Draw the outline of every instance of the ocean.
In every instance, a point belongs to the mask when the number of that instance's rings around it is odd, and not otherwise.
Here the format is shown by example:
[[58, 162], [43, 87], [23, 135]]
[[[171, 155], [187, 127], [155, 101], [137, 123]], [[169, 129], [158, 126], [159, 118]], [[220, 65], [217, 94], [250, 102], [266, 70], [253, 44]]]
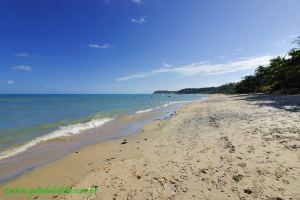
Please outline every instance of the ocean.
[[[114, 138], [129, 134], [127, 132], [136, 132], [147, 122], [151, 121], [165, 113], [178, 108], [178, 106], [190, 102], [202, 100], [206, 95], [187, 95], [165, 94], [60, 94], [41, 94], [23, 95], [2, 94], [0, 97], [0, 166], [0, 174], [7, 174], [9, 170], [4, 168], [9, 166], [10, 161], [17, 165], [19, 160], [27, 158], [32, 160], [41, 159], [40, 150], [47, 156], [47, 150], [52, 151], [52, 156], [60, 152], [64, 155], [73, 150], [80, 147], [84, 144], [88, 144], [106, 139]], [[26, 161], [28, 165], [22, 167], [18, 170], [10, 173], [10, 175], [5, 177], [5, 180], [9, 179], [18, 174], [39, 165], [47, 162], [52, 159], [47, 157], [44, 162]], [[53, 146], [53, 142], [47, 147], [47, 142], [56, 141], [62, 138], [73, 138], [78, 137], [69, 147], [63, 144], [63, 140]], [[121, 119], [129, 116], [142, 116], [131, 122], [114, 129], [113, 128], [117, 124], [121, 124]], [[107, 130], [108, 123], [112, 127], [110, 132], [104, 135], [100, 131], [102, 127]], [[57, 153], [53, 153], [56, 149], [60, 149]], [[38, 156], [35, 159], [32, 155]], [[134, 122], [137, 125], [133, 126]]]

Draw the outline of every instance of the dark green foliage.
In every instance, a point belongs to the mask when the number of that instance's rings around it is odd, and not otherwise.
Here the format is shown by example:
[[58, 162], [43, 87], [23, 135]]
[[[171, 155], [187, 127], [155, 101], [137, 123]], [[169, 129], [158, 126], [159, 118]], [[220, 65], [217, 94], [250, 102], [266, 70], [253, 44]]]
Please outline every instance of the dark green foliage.
[[214, 87], [200, 88], [188, 88], [177, 91], [176, 94], [205, 94], [222, 93], [231, 94], [235, 93], [235, 83], [229, 83], [218, 87]]
[[229, 83], [218, 87], [214, 87], [200, 88], [187, 88], [177, 91], [155, 91], [154, 94], [161, 93], [167, 93], [184, 94], [207, 94], [220, 93], [231, 94], [235, 93], [235, 83]]
[[243, 81], [241, 81], [237, 83], [236, 84], [235, 92], [238, 93], [249, 93], [254, 92], [256, 87], [256, 83], [257, 81], [255, 76], [246, 76]]
[[225, 84], [221, 86], [218, 87], [218, 91], [216, 92], [221, 93], [228, 94], [232, 94], [236, 93], [236, 83], [228, 83], [226, 84]]
[[204, 94], [215, 93], [216, 91], [216, 87], [209, 87], [205, 88], [187, 88], [177, 91], [176, 94]]
[[176, 91], [160, 90], [156, 90], [158, 91], [154, 91], [153, 94], [169, 94], [176, 93]]

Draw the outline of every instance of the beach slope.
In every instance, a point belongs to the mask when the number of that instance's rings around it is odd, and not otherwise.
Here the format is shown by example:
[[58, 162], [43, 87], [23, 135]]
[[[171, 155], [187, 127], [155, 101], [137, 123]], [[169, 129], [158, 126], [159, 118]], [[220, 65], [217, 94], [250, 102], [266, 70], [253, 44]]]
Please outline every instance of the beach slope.
[[[185, 106], [169, 119], [156, 121], [146, 126], [142, 133], [128, 137], [101, 143], [87, 147], [47, 166], [38, 169], [2, 186], [1, 190], [6, 187], [31, 187], [43, 184], [59, 183], [70, 184], [74, 187], [85, 188], [95, 186], [99, 189], [96, 195], [80, 194], [71, 194], [51, 196], [56, 199], [300, 199], [300, 119], [299, 104], [300, 96], [238, 95], [234, 96], [216, 95], [210, 95], [208, 100], [189, 104]], [[31, 198], [44, 199], [44, 195], [36, 195]]]

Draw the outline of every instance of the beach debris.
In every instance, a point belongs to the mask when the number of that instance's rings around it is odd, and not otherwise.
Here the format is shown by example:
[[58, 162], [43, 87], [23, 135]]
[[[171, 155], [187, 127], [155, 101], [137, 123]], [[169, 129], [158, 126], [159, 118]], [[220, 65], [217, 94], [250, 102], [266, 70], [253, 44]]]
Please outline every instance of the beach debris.
[[242, 163], [239, 163], [236, 165], [243, 168], [246, 167], [246, 163], [244, 162], [240, 162]]
[[128, 142], [124, 141], [120, 144], [128, 144], [126, 143]]
[[77, 153], [79, 153], [79, 151], [74, 152]]
[[37, 199], [39, 197], [37, 196], [36, 196], [32, 199]]
[[229, 148], [229, 153], [234, 153], [235, 151], [235, 147], [231, 142], [227, 136], [224, 136], [219, 138], [221, 139], [219, 140], [223, 141], [224, 144], [224, 148]]
[[256, 148], [252, 145], [249, 145], [248, 147], [248, 151], [246, 152], [250, 153], [253, 153], [255, 149]]
[[247, 194], [252, 194], [252, 190], [248, 189], [244, 189], [244, 192]]
[[51, 197], [53, 198], [57, 198], [59, 196], [56, 195], [54, 196]]
[[205, 169], [203, 169], [198, 170], [204, 174], [207, 174], [207, 170], [206, 172], [207, 169], [203, 168]]
[[283, 198], [279, 197], [276, 197], [272, 199], [276, 200], [285, 200]]
[[98, 185], [92, 185], [92, 188], [98, 188]]
[[148, 138], [143, 139], [146, 141], [147, 139]]
[[231, 147], [230, 145], [229, 153], [234, 153], [235, 151], [235, 146], [233, 144]]
[[289, 181], [285, 179], [282, 179], [282, 182], [285, 184], [289, 184]]
[[236, 175], [235, 175], [231, 178], [235, 181], [238, 182], [242, 180], [243, 176], [244, 175], [238, 174]]
[[210, 126], [212, 126], [216, 128], [220, 127], [219, 126], [216, 121], [216, 118], [215, 118], [211, 116], [209, 116], [209, 120]]

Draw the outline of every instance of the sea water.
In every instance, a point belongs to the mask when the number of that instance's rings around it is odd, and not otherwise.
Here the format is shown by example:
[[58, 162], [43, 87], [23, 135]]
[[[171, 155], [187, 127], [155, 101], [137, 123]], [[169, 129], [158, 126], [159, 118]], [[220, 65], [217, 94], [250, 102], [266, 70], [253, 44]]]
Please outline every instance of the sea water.
[[[143, 115], [147, 113], [153, 113], [173, 105], [202, 100], [206, 95], [187, 95], [165, 94], [66, 94], [41, 94], [23, 95], [24, 94], [11, 95], [1, 94], [0, 97], [0, 163], [6, 163], [8, 167], [10, 165], [5, 161], [20, 154], [23, 155], [14, 160], [14, 164], [17, 164], [18, 160], [25, 159], [24, 153], [29, 150], [34, 148], [38, 145], [61, 138], [80, 136], [81, 140], [88, 138], [92, 130], [99, 130], [107, 124], [126, 116], [135, 115]], [[114, 130], [112, 134], [116, 135], [112, 137], [122, 136], [122, 128], [125, 136], [130, 130], [130, 125], [126, 125]], [[140, 126], [146, 121], [139, 120]], [[3, 169], [0, 166], [0, 175], [4, 168], [2, 164]], [[46, 152], [45, 147], [39, 148]], [[94, 133], [93, 140], [98, 135]], [[29, 166], [34, 167], [33, 163]], [[56, 149], [60, 146], [54, 146]], [[61, 144], [61, 148], [65, 147]], [[148, 119], [154, 119], [153, 117]]]

